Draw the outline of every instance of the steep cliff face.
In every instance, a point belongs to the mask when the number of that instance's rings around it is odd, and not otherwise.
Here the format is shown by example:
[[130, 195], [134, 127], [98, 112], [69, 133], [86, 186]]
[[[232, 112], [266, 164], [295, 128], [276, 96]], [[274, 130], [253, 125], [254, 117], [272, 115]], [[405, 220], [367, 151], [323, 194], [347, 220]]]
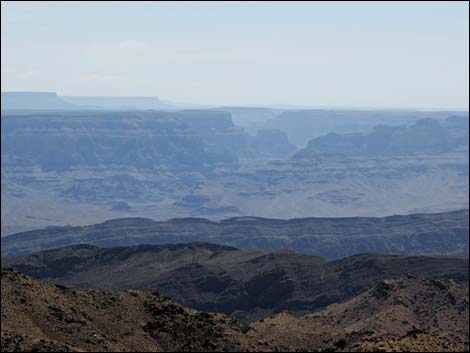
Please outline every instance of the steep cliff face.
[[255, 150], [259, 153], [267, 157], [277, 157], [275, 156], [289, 157], [297, 148], [289, 142], [287, 134], [277, 129], [259, 129], [256, 135], [251, 142]]
[[212, 162], [206, 152], [201, 138], [192, 134], [182, 122], [160, 113], [131, 112], [133, 113], [92, 113], [64, 116], [60, 113], [50, 114], [38, 114], [26, 116], [2, 116], [2, 164], [8, 167], [22, 166], [38, 167], [45, 171], [60, 171], [69, 170], [74, 167], [109, 167], [124, 166], [142, 169], [152, 169], [163, 167], [203, 167], [205, 163]]
[[255, 136], [251, 136], [241, 128], [233, 124], [231, 112], [203, 110], [188, 110], [175, 113], [174, 116], [188, 125], [194, 131], [204, 139], [207, 150], [214, 154], [228, 154], [241, 159], [274, 158], [285, 158], [297, 148], [290, 144], [288, 139], [287, 134], [275, 129], [262, 129], [257, 132]]
[[[234, 163], [240, 158], [257, 158], [268, 152], [272, 155], [282, 156], [283, 148], [290, 145], [284, 135], [272, 135], [270, 145], [266, 146], [266, 138], [260, 137], [260, 152], [257, 141], [232, 123], [230, 113], [204, 110], [175, 112], [146, 112], [142, 111], [126, 112], [39, 113], [18, 115], [2, 114], [2, 164], [9, 167], [21, 166], [38, 167], [45, 171], [61, 171], [84, 167], [113, 167], [122, 166], [143, 169], [168, 168], [201, 168], [219, 163]], [[269, 149], [277, 143], [278, 147]]]
[[221, 111], [201, 110], [187, 110], [174, 113], [175, 118], [187, 124], [190, 128], [193, 131], [203, 139], [207, 151], [212, 155], [227, 158], [235, 162], [240, 157], [245, 157], [248, 155], [251, 157], [256, 157], [256, 150], [250, 155], [248, 143], [249, 135], [242, 129], [234, 125], [230, 113]]

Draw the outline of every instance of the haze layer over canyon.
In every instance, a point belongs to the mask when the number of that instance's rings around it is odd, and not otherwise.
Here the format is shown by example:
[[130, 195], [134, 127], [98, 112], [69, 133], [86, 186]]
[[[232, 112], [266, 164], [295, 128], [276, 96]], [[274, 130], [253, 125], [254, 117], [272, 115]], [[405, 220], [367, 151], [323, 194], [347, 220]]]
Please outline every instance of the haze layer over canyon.
[[[468, 114], [459, 112], [307, 110], [285, 110], [265, 108], [223, 108], [180, 110], [145, 110], [149, 100], [133, 99], [139, 110], [128, 110], [126, 104], [130, 99], [95, 98], [95, 103], [104, 102], [102, 107], [74, 105], [74, 109], [64, 109], [62, 105], [66, 100], [54, 94], [50, 99], [60, 101], [40, 110], [14, 109], [2, 111], [2, 235], [53, 225], [84, 225], [121, 217], [145, 217], [158, 220], [180, 217], [202, 217], [215, 220], [238, 216], [253, 216], [277, 218], [359, 216], [384, 216], [422, 212], [437, 212], [468, 208]], [[19, 100], [26, 108], [34, 93], [13, 100], [7, 95], [5, 100], [7, 109]], [[109, 110], [110, 101], [122, 109]], [[155, 99], [153, 108], [158, 108], [159, 99]]]

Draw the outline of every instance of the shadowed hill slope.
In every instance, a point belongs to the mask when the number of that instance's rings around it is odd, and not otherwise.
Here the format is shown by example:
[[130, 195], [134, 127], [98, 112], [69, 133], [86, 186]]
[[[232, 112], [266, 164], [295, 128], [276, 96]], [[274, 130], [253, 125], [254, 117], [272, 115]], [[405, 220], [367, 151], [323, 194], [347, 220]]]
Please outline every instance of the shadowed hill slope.
[[411, 274], [426, 278], [451, 278], [462, 283], [468, 283], [469, 273], [469, 258], [439, 256], [439, 257], [363, 254], [329, 262], [319, 257], [305, 255], [289, 251], [279, 251], [268, 254], [259, 251], [243, 250], [225, 246], [197, 242], [188, 244], [146, 245], [112, 248], [99, 248], [88, 245], [78, 245], [39, 253], [28, 256], [2, 259], [2, 267], [10, 267], [39, 279], [81, 289], [123, 290], [128, 289], [158, 291], [167, 295], [186, 306], [201, 310], [224, 312], [246, 321], [253, 321], [284, 310], [288, 310], [298, 315], [305, 314], [319, 308], [348, 299], [370, 288], [379, 281]]

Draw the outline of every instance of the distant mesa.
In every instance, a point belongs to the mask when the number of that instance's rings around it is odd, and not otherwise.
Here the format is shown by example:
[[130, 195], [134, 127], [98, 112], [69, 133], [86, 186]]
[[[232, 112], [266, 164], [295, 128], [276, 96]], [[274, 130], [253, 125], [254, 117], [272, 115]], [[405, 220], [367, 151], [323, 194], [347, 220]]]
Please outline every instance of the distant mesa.
[[1, 92], [1, 110], [33, 110], [31, 109], [39, 110], [72, 110], [79, 109], [80, 107], [72, 103], [66, 101], [57, 96], [56, 92]]
[[61, 98], [66, 101], [75, 105], [90, 107], [95, 107], [101, 109], [123, 110], [144, 109], [157, 109], [161, 108], [162, 104], [158, 97], [150, 96], [62, 96]]
[[143, 110], [160, 109], [169, 108], [168, 104], [161, 102], [159, 98], [154, 96], [59, 96], [54, 92], [1, 92], [1, 109], [4, 110], [104, 110]]

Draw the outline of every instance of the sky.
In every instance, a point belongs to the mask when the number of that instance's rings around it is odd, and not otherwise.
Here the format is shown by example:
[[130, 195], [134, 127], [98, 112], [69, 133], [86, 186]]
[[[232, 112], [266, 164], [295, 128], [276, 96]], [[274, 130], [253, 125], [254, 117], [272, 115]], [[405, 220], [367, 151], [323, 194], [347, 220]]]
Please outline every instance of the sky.
[[197, 104], [270, 106], [275, 105], [344, 107], [469, 109], [469, 2], [415, 2], [399, 3], [371, 2], [220, 2], [54, 2], [2, 1], [1, 18], [1, 91], [54, 91], [61, 95], [104, 95], [157, 96], [164, 100]]

